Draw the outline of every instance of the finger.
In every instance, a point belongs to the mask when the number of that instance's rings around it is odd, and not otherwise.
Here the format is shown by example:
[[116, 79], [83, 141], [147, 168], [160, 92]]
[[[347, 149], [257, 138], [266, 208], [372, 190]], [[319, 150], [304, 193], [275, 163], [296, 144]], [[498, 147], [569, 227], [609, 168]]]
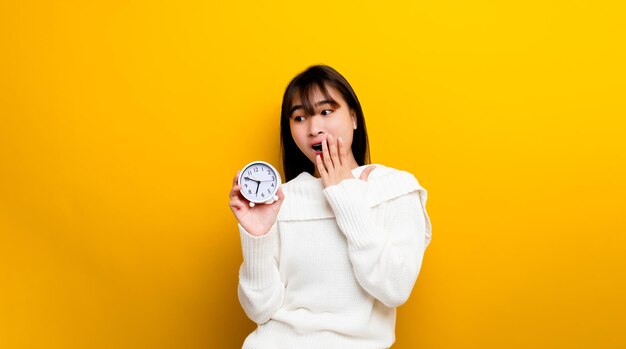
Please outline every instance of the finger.
[[339, 136], [337, 140], [338, 148], [339, 160], [342, 165], [346, 160], [347, 158], [346, 156], [343, 141], [344, 140], [340, 137]]
[[247, 203], [245, 202], [247, 201], [243, 195], [240, 190], [240, 186], [238, 185], [234, 185], [229, 194], [229, 196], [231, 199], [231, 203], [235, 203], [237, 204], [239, 208], [243, 208]]
[[329, 148], [331, 156], [331, 160], [336, 168], [341, 166], [341, 161], [340, 163], [337, 147], [337, 143], [335, 139], [332, 135], [329, 135], [328, 140], [329, 138]]
[[244, 208], [245, 204], [244, 203], [239, 197], [235, 196], [233, 197], [231, 197], [231, 199], [229, 203], [229, 206], [232, 208], [240, 209]]
[[245, 203], [243, 201], [244, 199], [242, 195], [239, 191], [233, 190], [231, 190], [230, 197], [231, 202], [243, 204], [242, 205]]
[[316, 155], [316, 165], [318, 172], [322, 178], [326, 178], [327, 174], [327, 172], [325, 168], [322, 160], [320, 155]]
[[229, 203], [229, 205], [231, 208], [238, 209], [242, 209], [244, 206], [244, 204], [240, 201], [231, 200]]
[[377, 167], [374, 165], [370, 165], [372, 166], [368, 166], [365, 170], [364, 169], [359, 178], [360, 179], [366, 181], [367, 181], [369, 174]]
[[323, 161], [324, 165], [328, 172], [332, 171], [334, 168], [329, 152], [327, 139], [322, 142]]
[[284, 200], [285, 196], [282, 190], [282, 187], [279, 187], [279, 189], [277, 191], [278, 200], [279, 202]]
[[238, 197], [240, 193], [240, 186], [238, 185], [234, 185], [229, 194], [229, 197]]

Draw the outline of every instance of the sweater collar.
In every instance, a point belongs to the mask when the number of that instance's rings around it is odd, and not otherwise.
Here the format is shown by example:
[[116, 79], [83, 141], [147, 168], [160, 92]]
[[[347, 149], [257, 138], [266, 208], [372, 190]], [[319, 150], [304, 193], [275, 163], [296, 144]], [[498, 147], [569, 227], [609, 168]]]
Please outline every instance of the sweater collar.
[[[321, 181], [321, 178], [317, 178], [313, 176], [313, 175], [305, 171], [303, 171], [297, 176], [292, 180], [295, 181], [310, 181], [312, 180], [317, 181]], [[363, 170], [369, 166], [375, 164], [366, 164], [352, 169], [352, 173], [354, 177], [358, 179], [363, 171]]]

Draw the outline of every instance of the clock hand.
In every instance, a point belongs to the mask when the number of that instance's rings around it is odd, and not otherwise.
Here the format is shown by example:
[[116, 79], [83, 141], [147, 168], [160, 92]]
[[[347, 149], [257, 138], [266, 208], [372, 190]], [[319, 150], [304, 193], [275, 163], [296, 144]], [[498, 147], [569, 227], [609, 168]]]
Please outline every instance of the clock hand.
[[245, 179], [257, 182], [258, 183], [260, 183], [260, 181], [247, 177], [244, 177], [244, 179]]

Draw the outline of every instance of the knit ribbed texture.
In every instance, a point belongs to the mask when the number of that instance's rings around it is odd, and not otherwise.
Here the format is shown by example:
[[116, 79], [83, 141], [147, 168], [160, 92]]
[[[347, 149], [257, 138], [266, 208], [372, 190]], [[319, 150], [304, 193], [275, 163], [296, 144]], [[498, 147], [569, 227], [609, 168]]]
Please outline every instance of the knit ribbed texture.
[[375, 244], [384, 244], [384, 235], [380, 234], [373, 234], [377, 232], [369, 228], [374, 225], [371, 215], [371, 210], [367, 203], [366, 198], [367, 182], [359, 179], [346, 179], [335, 185], [330, 186], [324, 189], [324, 193], [335, 214], [336, 220], [342, 231], [347, 234], [350, 243], [349, 248], [354, 249], [359, 249]]
[[241, 266], [238, 292], [241, 305], [248, 317], [260, 326], [246, 338], [243, 348], [365, 348], [378, 349], [390, 347], [395, 340], [396, 307], [406, 302], [414, 285], [422, 263], [423, 254], [430, 239], [430, 221], [425, 209], [426, 192], [410, 173], [378, 165], [366, 181], [356, 179], [366, 165], [353, 170], [354, 179], [348, 179], [324, 189], [319, 178], [303, 173], [283, 186], [285, 198], [276, 223], [267, 235], [256, 237], [251, 235], [239, 225], [244, 260]]
[[277, 224], [273, 225], [267, 234], [258, 237], [249, 233], [238, 223], [244, 259], [241, 271], [240, 277], [249, 287], [259, 289], [271, 284], [273, 282], [277, 281], [277, 264], [274, 260], [274, 253], [273, 246], [278, 238]]

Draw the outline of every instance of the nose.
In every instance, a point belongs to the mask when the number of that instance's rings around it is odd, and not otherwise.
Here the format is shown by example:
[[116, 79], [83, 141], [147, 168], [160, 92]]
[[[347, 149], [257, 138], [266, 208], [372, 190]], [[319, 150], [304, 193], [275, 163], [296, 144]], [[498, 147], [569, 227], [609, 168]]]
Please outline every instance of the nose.
[[322, 118], [315, 116], [312, 117], [308, 119], [310, 120], [309, 124], [309, 135], [314, 137], [319, 134], [323, 134], [324, 133], [323, 128], [323, 122]]

